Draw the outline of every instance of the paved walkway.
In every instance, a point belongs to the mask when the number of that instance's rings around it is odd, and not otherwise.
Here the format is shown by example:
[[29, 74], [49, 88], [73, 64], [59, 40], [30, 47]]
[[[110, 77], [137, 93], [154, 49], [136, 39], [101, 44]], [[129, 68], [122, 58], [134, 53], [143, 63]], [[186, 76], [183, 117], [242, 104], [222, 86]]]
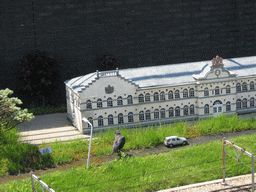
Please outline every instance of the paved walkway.
[[24, 142], [33, 144], [38, 145], [42, 144], [43, 142], [49, 144], [47, 143], [53, 142], [57, 140], [62, 142], [71, 140], [79, 138], [88, 139], [90, 138], [90, 136], [81, 134], [71, 123], [67, 118], [66, 113], [54, 113], [56, 114], [37, 115], [36, 114], [34, 119], [30, 121], [26, 121], [22, 123], [17, 126], [20, 130], [21, 136], [22, 136], [21, 141]]

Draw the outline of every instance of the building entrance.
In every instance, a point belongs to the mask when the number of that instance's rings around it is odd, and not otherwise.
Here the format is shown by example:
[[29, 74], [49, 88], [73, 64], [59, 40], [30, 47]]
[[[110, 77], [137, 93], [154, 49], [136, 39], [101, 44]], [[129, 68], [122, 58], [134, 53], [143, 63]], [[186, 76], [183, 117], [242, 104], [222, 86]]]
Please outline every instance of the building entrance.
[[222, 112], [222, 102], [220, 100], [216, 100], [213, 104], [213, 112], [214, 114], [218, 114]]

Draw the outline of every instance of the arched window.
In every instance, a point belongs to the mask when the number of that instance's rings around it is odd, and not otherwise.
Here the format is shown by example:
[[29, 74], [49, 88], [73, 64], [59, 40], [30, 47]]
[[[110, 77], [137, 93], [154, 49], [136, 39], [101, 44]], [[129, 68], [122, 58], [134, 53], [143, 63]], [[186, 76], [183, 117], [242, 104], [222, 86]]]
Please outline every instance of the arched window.
[[158, 92], [155, 92], [154, 95], [154, 101], [159, 101], [159, 96]]
[[188, 106], [186, 104], [183, 109], [183, 114], [184, 116], [188, 115]]
[[113, 115], [109, 115], [108, 118], [108, 125], [113, 125], [114, 123], [113, 119]]
[[244, 98], [242, 104], [243, 108], [247, 108], [247, 100], [248, 99]]
[[120, 124], [124, 123], [123, 118], [123, 114], [121, 112], [118, 116], [118, 124]]
[[133, 100], [131, 95], [128, 95], [127, 100], [127, 104], [129, 105], [133, 104]]
[[88, 99], [86, 103], [87, 105], [87, 109], [92, 109], [92, 102], [89, 100]]
[[239, 98], [236, 102], [236, 109], [241, 109], [241, 100]]
[[112, 98], [110, 96], [107, 100], [107, 107], [112, 107], [113, 105]]
[[117, 99], [117, 105], [123, 105], [123, 101], [121, 96], [120, 95]]
[[151, 94], [147, 93], [145, 95], [145, 100], [146, 102], [150, 102], [150, 95]]
[[102, 101], [103, 100], [99, 99], [97, 101], [97, 108], [102, 108]]
[[166, 118], [165, 117], [165, 109], [163, 107], [160, 111], [161, 120], [162, 119]]
[[188, 96], [188, 91], [189, 90], [185, 89], [183, 91], [183, 98], [187, 98]]
[[250, 83], [250, 90], [254, 90], [254, 82], [252, 80]]
[[231, 93], [231, 90], [229, 85], [227, 85], [226, 88], [226, 94], [227, 94]]
[[193, 115], [194, 113], [194, 105], [190, 105], [190, 115]]
[[139, 113], [139, 120], [142, 121], [144, 120], [144, 113], [145, 112], [141, 111]]
[[144, 96], [145, 95], [141, 94], [139, 96], [139, 103], [143, 103], [144, 101]]
[[176, 107], [175, 110], [175, 116], [180, 116], [180, 107]]
[[[88, 120], [92, 125], [93, 127], [93, 118], [91, 117], [89, 117]], [[88, 128], [91, 128], [90, 124], [88, 122]]]
[[219, 87], [217, 85], [215, 88], [215, 95], [219, 95], [220, 94]]
[[134, 122], [133, 118], [133, 114], [134, 113], [130, 112], [128, 114], [128, 122]]
[[160, 94], [160, 99], [161, 101], [165, 100], [165, 94], [163, 90]]
[[241, 87], [240, 83], [237, 83], [236, 86], [236, 92], [241, 92]]
[[159, 119], [159, 111], [160, 110], [156, 109], [154, 111], [154, 119]]
[[254, 107], [254, 99], [253, 96], [250, 100], [250, 107]]
[[247, 84], [248, 83], [244, 82], [242, 84], [242, 91], [247, 91]]
[[180, 95], [179, 90], [176, 90], [175, 93], [175, 99], [179, 99], [180, 97]]
[[189, 93], [189, 97], [194, 97], [194, 89], [192, 88], [190, 88]]
[[232, 103], [228, 102], [226, 104], [226, 111], [228, 111], [226, 112], [231, 111], [231, 104]]
[[151, 118], [151, 114], [150, 110], [147, 110], [145, 114], [146, 116], [146, 120], [150, 120]]
[[173, 117], [174, 115], [174, 111], [173, 107], [170, 107], [169, 110], [169, 117]]
[[169, 100], [173, 99], [173, 91], [169, 91], [168, 94], [168, 98]]
[[204, 90], [204, 96], [209, 96], [209, 89], [206, 87]]
[[104, 126], [103, 122], [103, 118], [104, 117], [100, 116], [98, 118], [98, 126]]
[[209, 105], [207, 103], [204, 107], [204, 114], [209, 114]]

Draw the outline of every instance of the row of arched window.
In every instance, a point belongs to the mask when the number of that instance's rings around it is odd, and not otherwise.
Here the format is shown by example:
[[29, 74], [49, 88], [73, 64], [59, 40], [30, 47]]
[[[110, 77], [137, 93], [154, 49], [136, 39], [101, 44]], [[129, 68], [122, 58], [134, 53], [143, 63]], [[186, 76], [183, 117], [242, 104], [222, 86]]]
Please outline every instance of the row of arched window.
[[[156, 91], [153, 95], [153, 100], [156, 101], [160, 101], [158, 100], [162, 101], [166, 100], [166, 96], [168, 97], [168, 100], [171, 100], [175, 98], [175, 99], [179, 99], [180, 98], [180, 94], [179, 90], [176, 90], [173, 94], [173, 91], [169, 91], [166, 95], [163, 90], [160, 94], [157, 92]], [[190, 88], [189, 91], [186, 89], [183, 90], [183, 98], [187, 98], [189, 97], [191, 98], [195, 96], [194, 93], [194, 89], [192, 88]], [[147, 92], [144, 97], [144, 94], [140, 94], [139, 97], [139, 103], [148, 102], [150, 102], [151, 101], [150, 96], [149, 92], [148, 94]]]
[[[248, 102], [247, 104], [247, 100], [245, 97], [243, 100], [239, 99], [236, 101], [236, 109], [247, 108], [248, 106], [247, 107]], [[254, 97], [250, 98], [250, 107], [254, 107], [254, 98], [252, 98]]]
[[[151, 120], [153, 117], [153, 119], [157, 119], [161, 118], [162, 119], [175, 116], [179, 116], [181, 115], [180, 110], [181, 112], [181, 108], [177, 106], [176, 108], [170, 107], [167, 111], [168, 114], [166, 114], [166, 109], [164, 108], [160, 109], [156, 109], [152, 112], [149, 110], [145, 111], [147, 112], [141, 111], [139, 113], [139, 121]], [[194, 115], [194, 105], [190, 105], [190, 106], [185, 105], [183, 109], [183, 115], [185, 116], [190, 115]], [[124, 115], [121, 113], [119, 113], [117, 118], [118, 122], [116, 123], [120, 124], [124, 123]], [[128, 123], [130, 123], [134, 122], [134, 114], [131, 112], [129, 112], [127, 117], [128, 119]], [[114, 125], [114, 118], [112, 114], [111, 113], [108, 117], [108, 125]], [[98, 126], [104, 126], [103, 116], [99, 116], [98, 119]], [[93, 126], [93, 120], [90, 116], [88, 119]]]
[[[248, 91], [248, 87], [246, 82], [243, 82], [242, 85], [239, 83], [236, 84], [236, 92], [247, 91]], [[254, 83], [252, 80], [250, 83], [250, 87], [249, 85], [250, 89], [250, 90], [254, 90]]]

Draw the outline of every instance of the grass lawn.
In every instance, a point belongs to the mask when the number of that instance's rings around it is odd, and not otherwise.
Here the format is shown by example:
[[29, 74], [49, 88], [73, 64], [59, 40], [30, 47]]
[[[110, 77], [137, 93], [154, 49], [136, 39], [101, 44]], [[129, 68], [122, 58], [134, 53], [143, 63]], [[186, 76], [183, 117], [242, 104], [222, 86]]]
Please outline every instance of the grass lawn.
[[[17, 142], [19, 136], [16, 133], [14, 128], [12, 131], [7, 134], [2, 135], [0, 141], [0, 146], [1, 150], [0, 155], [0, 176], [11, 174], [23, 173], [32, 170], [48, 167], [85, 158], [87, 159], [89, 142], [88, 140], [79, 139], [67, 142], [55, 142], [50, 144], [50, 145], [54, 153], [42, 156], [39, 152], [37, 146]], [[187, 122], [181, 122], [173, 124], [162, 125], [157, 128], [150, 127], [138, 129], [122, 129], [121, 132], [126, 138], [126, 142], [123, 150], [127, 151], [135, 149], [144, 148], [155, 147], [163, 142], [164, 137], [172, 135], [176, 135], [188, 138], [216, 133], [240, 131], [251, 129], [255, 129], [256, 125], [256, 120], [252, 118], [248, 119], [238, 119], [236, 115], [232, 116], [221, 116], [217, 118], [211, 118], [198, 121], [192, 126], [187, 126]], [[112, 146], [115, 135], [114, 134], [114, 130], [109, 130], [103, 133], [102, 132], [97, 135], [97, 139], [93, 140], [92, 143], [91, 156], [99, 156], [109, 154], [112, 150]], [[44, 144], [38, 147], [47, 145]]]
[[[143, 157], [135, 157], [125, 158], [107, 163], [100, 166], [91, 165], [87, 171], [86, 167], [71, 169], [67, 171], [59, 171], [51, 174], [39, 176], [43, 181], [49, 185], [56, 191], [61, 191], [63, 190], [72, 192], [77, 191], [153, 191], [166, 189], [184, 185], [222, 178], [222, 152], [223, 142], [219, 141], [216, 141], [205, 144], [181, 147], [176, 150], [171, 150], [165, 153]], [[238, 175], [251, 173], [250, 169], [230, 157], [227, 157], [226, 164], [226, 177], [229, 177]], [[31, 191], [31, 178], [25, 180], [15, 181], [0, 185], [0, 191]], [[230, 139], [237, 145], [244, 148], [251, 153], [256, 153], [256, 134], [252, 135], [242, 136]], [[243, 154], [240, 160], [250, 166], [251, 164], [251, 158]], [[226, 145], [227, 153], [235, 157], [235, 153], [233, 147]], [[35, 182], [36, 190], [41, 190], [39, 184]]]

